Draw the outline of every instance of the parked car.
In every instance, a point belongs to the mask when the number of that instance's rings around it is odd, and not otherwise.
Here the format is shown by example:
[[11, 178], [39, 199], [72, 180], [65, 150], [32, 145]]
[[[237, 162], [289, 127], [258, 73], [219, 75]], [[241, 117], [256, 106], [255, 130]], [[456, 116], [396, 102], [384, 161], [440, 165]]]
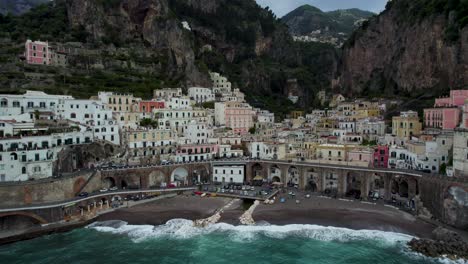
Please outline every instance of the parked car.
[[89, 194], [86, 192], [82, 192], [77, 196], [82, 197], [87, 197]]
[[113, 187], [108, 190], [113, 191], [119, 190], [118, 189], [118, 188], [114, 186], [115, 187]]
[[109, 190], [107, 188], [103, 188], [103, 189], [98, 190], [101, 192], [106, 192]]

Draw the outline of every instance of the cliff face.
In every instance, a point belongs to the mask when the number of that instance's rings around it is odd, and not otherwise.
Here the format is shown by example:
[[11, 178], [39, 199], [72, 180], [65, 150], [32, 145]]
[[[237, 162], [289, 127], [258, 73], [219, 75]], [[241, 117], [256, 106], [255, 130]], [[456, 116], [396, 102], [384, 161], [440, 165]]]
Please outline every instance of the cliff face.
[[107, 2], [91, 0], [67, 0], [67, 6], [69, 21], [72, 28], [84, 28], [94, 42], [105, 40], [118, 45], [136, 47], [159, 58], [165, 62], [161, 70], [174, 79], [185, 79], [187, 85], [209, 85], [207, 75], [200, 72], [195, 66], [195, 56], [193, 50], [193, 41], [188, 31], [181, 26], [180, 21], [170, 13], [168, 1], [164, 0], [134, 0], [112, 1]]
[[403, 0], [395, 0], [384, 12], [364, 25], [360, 30], [356, 31], [344, 48], [341, 62], [334, 85], [349, 94], [369, 94], [406, 95], [413, 96], [423, 93], [437, 95], [451, 88], [465, 88], [468, 83], [468, 28], [456, 22], [454, 11], [447, 10], [443, 13], [435, 12], [412, 18], [410, 17], [416, 9], [428, 8], [430, 0], [415, 1], [424, 6], [419, 7]]

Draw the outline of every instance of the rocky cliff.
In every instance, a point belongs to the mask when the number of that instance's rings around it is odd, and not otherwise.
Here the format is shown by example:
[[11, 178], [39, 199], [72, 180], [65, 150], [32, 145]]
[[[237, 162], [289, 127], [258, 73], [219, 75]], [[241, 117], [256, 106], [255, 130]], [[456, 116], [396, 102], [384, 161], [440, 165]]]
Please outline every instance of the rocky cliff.
[[340, 89], [348, 94], [414, 96], [424, 94], [437, 95], [446, 91], [450, 88], [465, 88], [468, 83], [468, 29], [465, 25], [468, 20], [468, 3], [459, 0], [449, 1], [423, 0], [412, 1], [400, 0], [394, 0], [388, 4], [385, 11], [365, 24], [358, 30], [354, 34], [343, 49], [341, 64], [338, 69], [337, 78], [333, 83], [335, 88]]
[[[282, 115], [296, 108], [308, 108], [314, 100], [316, 91], [328, 87], [336, 65], [337, 55], [333, 46], [295, 43], [290, 36], [287, 28], [268, 8], [264, 9], [251, 0], [56, 0], [50, 4], [40, 6], [19, 17], [0, 17], [0, 44], [5, 53], [0, 53], [0, 84], [6, 92], [20, 92], [26, 89], [38, 89], [53, 93], [67, 93], [79, 97], [88, 97], [103, 89], [121, 92], [132, 92], [137, 96], [146, 98], [152, 95], [151, 90], [163, 87], [211, 86], [208, 71], [219, 71], [233, 82], [234, 86], [246, 92], [248, 100], [257, 107], [263, 107]], [[46, 40], [67, 44], [70, 48], [69, 65], [66, 69], [27, 66], [18, 62], [24, 41], [29, 38]], [[295, 105], [286, 99], [291, 92], [302, 99]]]

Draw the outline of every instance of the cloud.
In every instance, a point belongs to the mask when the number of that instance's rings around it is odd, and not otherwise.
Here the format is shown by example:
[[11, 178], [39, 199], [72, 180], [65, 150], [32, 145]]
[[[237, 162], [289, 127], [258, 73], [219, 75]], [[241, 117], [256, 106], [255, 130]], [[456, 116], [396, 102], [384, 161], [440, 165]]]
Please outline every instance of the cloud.
[[329, 11], [339, 9], [357, 8], [371, 11], [377, 13], [383, 11], [388, 0], [256, 0], [258, 4], [264, 7], [269, 6], [275, 13], [278, 17], [282, 17], [289, 12], [302, 5], [309, 4], [317, 7], [325, 11]]

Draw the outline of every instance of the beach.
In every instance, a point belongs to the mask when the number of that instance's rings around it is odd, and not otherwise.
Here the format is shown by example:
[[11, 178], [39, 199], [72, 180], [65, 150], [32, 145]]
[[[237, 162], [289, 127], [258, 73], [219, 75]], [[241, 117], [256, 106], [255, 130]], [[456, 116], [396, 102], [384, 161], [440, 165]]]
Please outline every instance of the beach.
[[[302, 198], [300, 204], [296, 204], [295, 199], [287, 199], [285, 203], [277, 203], [270, 205], [260, 204], [253, 213], [253, 217], [256, 222], [267, 222], [274, 225], [303, 224], [319, 225], [324, 226], [342, 227], [357, 230], [361, 229], [387, 231], [407, 234], [419, 237], [430, 237], [432, 231], [437, 227], [418, 219], [406, 212], [382, 205], [367, 204], [356, 201], [349, 201], [319, 197], [313, 197], [308, 199]], [[168, 220], [180, 218], [191, 220], [195, 220], [209, 217], [233, 199], [216, 197], [202, 198], [198, 196], [184, 195], [146, 203], [129, 208], [124, 207], [98, 217], [96, 221], [121, 220], [133, 225], [158, 225], [165, 224]], [[220, 222], [236, 225], [239, 225], [239, 218], [247, 207], [241, 200], [236, 200], [229, 207], [225, 208], [221, 216]]]

